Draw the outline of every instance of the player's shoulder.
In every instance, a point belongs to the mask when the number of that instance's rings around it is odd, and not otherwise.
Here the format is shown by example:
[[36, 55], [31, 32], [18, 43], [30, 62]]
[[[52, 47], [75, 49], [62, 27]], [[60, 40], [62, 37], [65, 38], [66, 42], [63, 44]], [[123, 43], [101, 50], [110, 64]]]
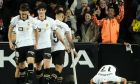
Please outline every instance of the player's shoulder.
[[38, 20], [38, 17], [34, 17], [35, 20]]
[[37, 19], [35, 17], [29, 16], [29, 19], [28, 20], [32, 23], [37, 23]]
[[48, 16], [46, 16], [46, 19], [50, 21], [54, 21], [54, 19]]
[[63, 27], [66, 29], [70, 29], [68, 25], [66, 23], [62, 22]]
[[34, 17], [34, 22], [39, 23], [41, 21], [37, 18], [39, 17]]
[[36, 19], [32, 16], [29, 16], [29, 20], [34, 20]]
[[56, 24], [58, 24], [64, 27], [68, 27], [69, 26], [65, 23], [61, 21], [57, 20], [55, 20]]
[[20, 19], [20, 16], [18, 15], [13, 17], [12, 16], [11, 21], [15, 21]]

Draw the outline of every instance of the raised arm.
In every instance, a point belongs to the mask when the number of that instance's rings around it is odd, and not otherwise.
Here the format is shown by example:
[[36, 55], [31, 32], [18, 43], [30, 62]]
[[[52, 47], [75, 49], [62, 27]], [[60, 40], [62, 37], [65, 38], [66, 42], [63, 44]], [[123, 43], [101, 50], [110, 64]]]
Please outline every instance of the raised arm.
[[75, 14], [75, 9], [77, 6], [77, 0], [74, 0], [70, 8], [73, 14]]
[[103, 18], [102, 20], [98, 20], [96, 16], [96, 15], [100, 15], [100, 11], [101, 12], [99, 8], [98, 7], [98, 11], [97, 9], [93, 14], [93, 17], [92, 18], [95, 24], [99, 26], [102, 26], [103, 22]]
[[119, 23], [123, 20], [124, 16], [124, 3], [122, 1], [121, 4], [119, 7], [119, 15], [116, 16], [116, 18]]

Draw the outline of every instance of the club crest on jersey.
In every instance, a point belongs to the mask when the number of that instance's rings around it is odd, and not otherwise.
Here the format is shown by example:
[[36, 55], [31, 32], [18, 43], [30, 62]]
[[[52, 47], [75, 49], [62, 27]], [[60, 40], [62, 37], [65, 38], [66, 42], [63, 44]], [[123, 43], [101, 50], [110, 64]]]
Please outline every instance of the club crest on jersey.
[[46, 29], [48, 26], [48, 24], [46, 24]]
[[48, 24], [46, 24], [46, 31], [48, 28]]
[[28, 22], [28, 26], [30, 26], [30, 22]]

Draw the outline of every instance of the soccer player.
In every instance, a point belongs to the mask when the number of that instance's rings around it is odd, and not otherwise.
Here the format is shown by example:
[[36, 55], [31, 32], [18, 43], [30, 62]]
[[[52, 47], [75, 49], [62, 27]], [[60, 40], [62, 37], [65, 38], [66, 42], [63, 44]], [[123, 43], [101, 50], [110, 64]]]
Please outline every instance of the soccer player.
[[72, 49], [75, 50], [71, 34], [71, 31], [67, 24], [66, 24], [63, 22], [62, 22], [64, 19], [64, 12], [60, 10], [56, 10], [56, 16], [55, 16], [56, 18], [55, 23], [57, 27], [58, 29], [59, 27], [59, 34], [60, 32], [63, 39], [66, 38], [69, 44], [69, 48], [65, 49], [65, 47], [62, 43], [56, 36], [55, 33], [52, 33], [52, 54], [51, 52], [52, 57], [52, 61], [55, 66], [55, 70], [54, 71], [51, 75], [51, 83], [49, 84], [55, 84], [56, 82], [61, 84], [62, 80], [63, 79], [61, 75], [63, 68], [64, 61], [65, 51], [66, 49], [69, 53], [71, 48]]
[[[43, 2], [39, 4], [37, 8], [37, 9], [38, 16], [36, 18], [37, 22], [37, 26], [39, 33], [38, 42], [38, 46], [36, 51], [35, 52], [35, 56], [36, 72], [36, 76], [39, 80], [39, 83], [42, 84], [42, 79], [44, 76], [46, 83], [49, 82], [50, 76], [50, 67], [51, 51], [51, 32], [56, 29], [56, 27], [54, 23], [55, 23], [53, 19], [49, 17], [46, 16], [46, 10], [47, 12], [46, 6], [47, 5]], [[42, 65], [44, 66], [43, 69], [45, 70], [42, 70]], [[43, 63], [42, 61], [43, 59]]]
[[118, 84], [118, 83], [121, 84], [119, 83], [123, 84], [127, 84], [127, 80], [124, 78], [120, 77], [116, 75], [116, 68], [112, 65], [105, 65], [101, 67], [101, 68], [95, 76], [90, 80], [90, 84], [115, 84], [113, 83]]
[[[14, 28], [15, 30], [16, 36], [16, 40], [15, 42], [16, 46], [16, 50], [19, 54], [18, 63], [16, 69], [16, 77], [19, 78], [20, 83], [18, 84], [25, 84], [26, 82], [26, 78], [28, 78], [28, 82], [30, 82], [30, 84], [32, 84], [32, 83], [34, 68], [33, 63], [34, 65], [34, 53], [33, 51], [35, 47], [36, 49], [38, 42], [37, 43], [38, 39], [38, 33], [36, 27], [36, 22], [34, 18], [30, 16], [29, 11], [29, 5], [27, 3], [23, 3], [20, 5], [19, 14], [21, 14], [16, 16], [11, 19], [11, 22], [9, 26], [8, 36], [10, 49], [15, 50], [15, 46], [12, 42], [12, 33]], [[34, 40], [35, 38], [35, 42]]]

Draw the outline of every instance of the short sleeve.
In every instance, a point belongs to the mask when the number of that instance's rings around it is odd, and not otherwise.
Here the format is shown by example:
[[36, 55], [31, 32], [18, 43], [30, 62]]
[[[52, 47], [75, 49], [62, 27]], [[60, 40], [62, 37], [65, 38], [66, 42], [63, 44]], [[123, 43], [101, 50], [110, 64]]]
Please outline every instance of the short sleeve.
[[98, 83], [98, 78], [96, 74], [92, 79], [92, 82], [97, 83]]
[[114, 81], [121, 82], [122, 77], [116, 76], [115, 75]]
[[57, 26], [55, 20], [51, 19], [50, 18], [51, 24], [51, 28], [52, 30], [56, 30], [57, 28]]
[[10, 23], [13, 29], [16, 25], [17, 21], [17, 16], [15, 17], [13, 17], [10, 22]]
[[38, 27], [38, 19], [37, 21], [34, 17], [33, 20], [33, 27], [32, 25], [33, 29], [37, 29]]
[[56, 30], [57, 28], [55, 21], [53, 21], [52, 28], [52, 30]]
[[64, 24], [65, 32], [69, 32], [71, 35], [71, 30], [67, 24]]

